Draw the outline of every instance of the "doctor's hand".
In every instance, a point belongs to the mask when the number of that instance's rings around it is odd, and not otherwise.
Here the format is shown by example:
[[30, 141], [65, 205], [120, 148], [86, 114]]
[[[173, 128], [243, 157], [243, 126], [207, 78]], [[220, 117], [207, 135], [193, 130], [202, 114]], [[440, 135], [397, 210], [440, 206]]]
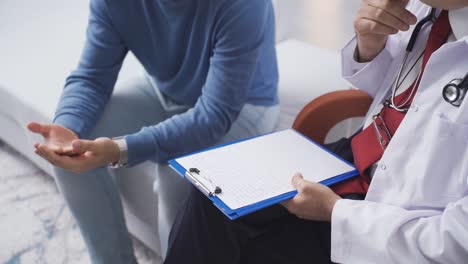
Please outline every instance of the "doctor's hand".
[[298, 193], [295, 197], [290, 200], [283, 202], [282, 205], [291, 213], [302, 219], [320, 221], [331, 221], [332, 211], [335, 204], [341, 197], [339, 196], [326, 186], [321, 184], [311, 182], [303, 179], [303, 177], [299, 172], [292, 177], [292, 184], [295, 189], [297, 189]]
[[376, 57], [385, 46], [388, 36], [399, 32], [400, 31], [407, 31], [411, 25], [416, 24], [417, 18], [405, 8], [409, 1], [410, 0], [363, 0], [359, 11], [354, 21], [354, 26], [357, 39], [357, 58], [359, 62], [365, 62], [370, 61]]
[[83, 172], [107, 165], [110, 163], [117, 162], [120, 157], [120, 153], [118, 145], [110, 138], [99, 138], [93, 141], [76, 139], [72, 141], [71, 148], [72, 155], [61, 155], [53, 150], [45, 144], [35, 144], [36, 149], [35, 153], [48, 161], [55, 166], [77, 173]]

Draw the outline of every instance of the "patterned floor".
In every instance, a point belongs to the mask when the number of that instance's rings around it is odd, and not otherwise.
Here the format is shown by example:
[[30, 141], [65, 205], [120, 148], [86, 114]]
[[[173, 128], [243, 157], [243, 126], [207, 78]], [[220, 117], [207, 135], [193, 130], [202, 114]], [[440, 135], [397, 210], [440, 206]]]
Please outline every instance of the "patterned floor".
[[[76, 224], [59, 193], [52, 178], [40, 170], [10, 148], [0, 141], [0, 263], [11, 264], [79, 264], [91, 263]], [[135, 239], [134, 244], [135, 252], [140, 264], [154, 263], [154, 258], [151, 252], [143, 245]]]

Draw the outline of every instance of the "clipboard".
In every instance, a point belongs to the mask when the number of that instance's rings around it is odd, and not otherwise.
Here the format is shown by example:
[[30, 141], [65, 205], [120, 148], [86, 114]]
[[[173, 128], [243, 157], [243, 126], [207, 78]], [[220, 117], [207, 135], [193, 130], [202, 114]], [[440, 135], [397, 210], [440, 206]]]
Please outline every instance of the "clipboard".
[[[241, 148], [242, 145], [244, 148], [249, 144], [253, 146], [258, 142], [259, 147], [266, 142], [282, 136], [297, 137], [295, 140], [299, 140], [303, 145], [308, 144], [307, 146], [303, 146], [303, 148], [313, 148], [320, 149], [322, 155], [330, 157], [338, 163], [343, 164], [344, 170], [340, 173], [327, 178], [318, 182], [328, 186], [345, 180], [358, 175], [358, 171], [353, 165], [334, 154], [327, 149], [311, 140], [293, 129], [288, 129], [282, 131], [274, 132], [213, 147], [190, 154], [174, 159], [168, 161], [169, 165], [208, 197], [218, 209], [222, 211], [228, 218], [232, 220], [292, 198], [297, 194], [296, 190], [287, 191], [256, 202], [250, 203], [244, 206], [232, 208], [221, 197], [226, 186], [219, 186], [215, 184], [216, 180], [211, 179], [210, 175], [204, 175], [204, 172], [211, 164], [205, 164], [203, 168], [195, 166], [188, 167], [183, 165], [184, 159], [202, 157], [223, 152], [224, 158], [228, 158], [230, 152]], [[289, 179], [287, 183], [292, 189], [289, 182], [293, 174], [285, 175]], [[258, 148], [258, 155], [262, 154], [262, 148]], [[205, 163], [210, 163], [208, 159]]]

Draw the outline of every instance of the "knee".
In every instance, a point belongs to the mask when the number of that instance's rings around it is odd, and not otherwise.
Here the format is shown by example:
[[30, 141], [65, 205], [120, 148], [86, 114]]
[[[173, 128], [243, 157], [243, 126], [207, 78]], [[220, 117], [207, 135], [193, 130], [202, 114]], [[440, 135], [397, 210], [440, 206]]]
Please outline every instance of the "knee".
[[61, 180], [63, 178], [67, 178], [74, 177], [78, 174], [70, 171], [68, 171], [59, 167], [53, 166], [53, 173], [56, 180]]
[[69, 180], [73, 180], [81, 177], [85, 177], [88, 175], [93, 174], [97, 174], [94, 172], [99, 170], [100, 169], [96, 169], [91, 171], [79, 173], [70, 171], [59, 167], [54, 166], [53, 169], [53, 173], [57, 180], [67, 179]]
[[190, 212], [194, 213], [198, 215], [202, 214], [205, 215], [209, 215], [213, 214], [214, 211], [220, 211], [214, 206], [213, 202], [194, 186], [190, 186], [184, 209], [185, 213], [189, 213]]
[[186, 202], [193, 205], [198, 207], [207, 205], [210, 200], [200, 191], [195, 187], [190, 185]]
[[54, 177], [58, 186], [59, 190], [66, 196], [70, 196], [76, 195], [81, 196], [85, 193], [90, 191], [96, 187], [97, 181], [97, 177], [104, 176], [110, 179], [107, 170], [101, 168], [86, 172], [82, 173], [76, 173], [68, 171], [58, 167], [54, 167], [53, 170]]

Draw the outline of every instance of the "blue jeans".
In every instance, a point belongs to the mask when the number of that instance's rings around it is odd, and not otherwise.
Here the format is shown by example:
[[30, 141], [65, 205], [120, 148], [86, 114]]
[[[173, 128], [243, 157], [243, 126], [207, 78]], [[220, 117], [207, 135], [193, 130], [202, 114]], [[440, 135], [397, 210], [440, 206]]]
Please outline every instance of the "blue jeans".
[[[122, 204], [117, 187], [112, 179], [110, 171], [106, 168], [99, 168], [88, 172], [76, 174], [54, 167], [56, 182], [77, 222], [89, 251], [92, 263], [104, 263], [123, 264], [136, 263], [123, 214]], [[143, 76], [129, 81], [119, 83], [100, 120], [93, 131], [91, 138], [104, 137], [115, 137], [136, 132], [142, 127], [156, 124], [176, 114], [184, 112], [188, 108], [180, 107], [172, 107], [168, 109], [167, 105], [175, 106], [167, 101], [155, 92], [155, 87]], [[246, 104], [242, 110], [238, 118], [226, 136], [222, 139], [220, 143], [243, 138], [272, 131], [277, 123], [279, 112], [279, 106], [265, 107]], [[156, 170], [155, 173], [160, 173], [166, 170]]]

